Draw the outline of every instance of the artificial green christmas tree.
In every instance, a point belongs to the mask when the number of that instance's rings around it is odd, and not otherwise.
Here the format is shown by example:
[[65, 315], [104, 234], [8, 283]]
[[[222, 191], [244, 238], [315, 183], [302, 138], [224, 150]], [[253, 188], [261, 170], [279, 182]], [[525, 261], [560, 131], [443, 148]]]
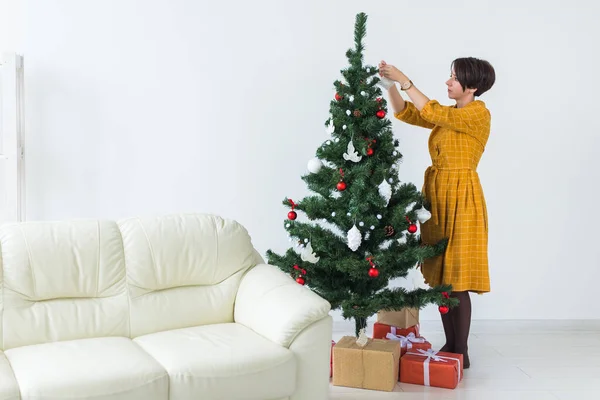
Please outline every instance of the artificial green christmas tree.
[[[387, 117], [387, 104], [382, 96], [377, 67], [362, 64], [367, 17], [363, 12], [356, 16], [355, 29], [355, 48], [347, 51], [349, 66], [341, 71], [343, 79], [334, 81], [336, 92], [330, 106], [330, 115], [324, 125], [332, 137], [316, 150], [316, 158], [310, 161], [308, 166], [310, 173], [302, 177], [314, 195], [295, 201], [286, 197], [283, 204], [291, 208], [284, 226], [291, 240], [298, 244], [282, 255], [267, 250], [268, 262], [293, 275], [299, 284], [304, 284], [330, 302], [333, 309], [341, 308], [344, 318], [354, 318], [356, 334], [366, 326], [367, 318], [382, 310], [399, 310], [406, 307], [420, 308], [432, 302], [444, 307], [455, 303], [445, 295], [452, 287], [418, 288], [408, 291], [402, 288], [388, 288], [390, 279], [403, 277], [423, 259], [440, 254], [445, 249], [445, 241], [432, 246], [423, 245], [418, 234], [418, 224], [426, 221], [430, 215], [420, 193], [413, 184], [399, 182], [398, 167], [403, 155], [397, 149], [399, 142], [393, 138], [391, 123]], [[299, 221], [297, 211], [301, 211], [307, 218], [306, 222]]]

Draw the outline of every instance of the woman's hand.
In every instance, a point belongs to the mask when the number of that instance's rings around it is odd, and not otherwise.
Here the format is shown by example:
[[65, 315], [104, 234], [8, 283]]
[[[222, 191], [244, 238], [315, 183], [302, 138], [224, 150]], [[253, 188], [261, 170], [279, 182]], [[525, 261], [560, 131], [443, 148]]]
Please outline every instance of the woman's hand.
[[407, 78], [399, 69], [392, 65], [388, 64], [382, 60], [379, 65], [379, 69], [380, 75], [384, 77], [394, 81], [401, 82], [408, 80]]

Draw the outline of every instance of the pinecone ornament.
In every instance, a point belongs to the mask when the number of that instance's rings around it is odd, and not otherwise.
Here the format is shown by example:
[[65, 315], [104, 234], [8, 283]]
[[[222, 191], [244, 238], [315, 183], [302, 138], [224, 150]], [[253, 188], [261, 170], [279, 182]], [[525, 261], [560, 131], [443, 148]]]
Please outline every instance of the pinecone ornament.
[[359, 111], [358, 109], [354, 111], [354, 116], [356, 117], [360, 117], [362, 115], [360, 111], [360, 109]]
[[395, 231], [393, 227], [389, 225], [384, 227], [385, 235], [388, 237], [392, 237], [395, 233]]

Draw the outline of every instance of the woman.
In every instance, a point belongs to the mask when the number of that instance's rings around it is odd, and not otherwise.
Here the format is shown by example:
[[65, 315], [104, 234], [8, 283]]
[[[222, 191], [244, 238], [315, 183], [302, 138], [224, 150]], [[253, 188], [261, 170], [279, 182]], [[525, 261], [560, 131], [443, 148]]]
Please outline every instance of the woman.
[[[431, 205], [432, 218], [422, 225], [421, 235], [424, 243], [433, 244], [444, 238], [449, 238], [448, 246], [444, 254], [427, 260], [422, 264], [422, 272], [427, 283], [431, 286], [451, 283], [453, 290], [451, 296], [458, 298], [460, 305], [441, 317], [447, 341], [440, 351], [464, 354], [464, 367], [469, 368], [468, 339], [471, 321], [471, 304], [469, 292], [480, 294], [490, 292], [487, 249], [488, 243], [488, 224], [486, 203], [478, 175], [476, 170], [489, 136], [491, 116], [483, 101], [474, 99], [490, 89], [495, 81], [495, 71], [488, 61], [471, 58], [460, 58], [453, 61], [451, 76], [447, 83], [448, 97], [457, 103], [453, 106], [442, 106], [435, 100], [431, 100], [418, 90], [405, 74], [393, 66], [382, 61], [379, 66], [382, 83], [388, 90], [395, 117], [409, 124], [431, 129], [428, 146], [432, 165], [426, 169], [422, 193]], [[411, 101], [404, 101], [394, 83], [398, 82]]]

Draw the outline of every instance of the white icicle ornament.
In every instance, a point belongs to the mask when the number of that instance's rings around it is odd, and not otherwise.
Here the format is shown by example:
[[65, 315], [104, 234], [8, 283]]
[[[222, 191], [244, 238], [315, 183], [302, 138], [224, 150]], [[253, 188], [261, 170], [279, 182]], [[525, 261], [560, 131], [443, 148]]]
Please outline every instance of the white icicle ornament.
[[378, 189], [379, 189], [379, 193], [383, 198], [386, 202], [386, 206], [388, 205], [392, 195], [392, 188], [390, 184], [387, 181], [383, 180]]
[[432, 216], [430, 212], [422, 206], [420, 209], [416, 210], [416, 214], [418, 221], [422, 224], [428, 221], [431, 217]]
[[301, 259], [304, 261], [309, 262], [314, 264], [318, 262], [320, 258], [316, 256], [312, 248], [312, 246], [310, 242], [308, 242], [303, 250], [301, 254]]
[[352, 140], [350, 140], [347, 147], [347, 152], [343, 154], [344, 159], [347, 160], [355, 162], [355, 163], [361, 161], [362, 158], [355, 149], [354, 145]]
[[355, 224], [348, 232], [347, 235], [347, 244], [349, 248], [353, 251], [355, 251], [360, 247], [362, 240], [362, 236]]

